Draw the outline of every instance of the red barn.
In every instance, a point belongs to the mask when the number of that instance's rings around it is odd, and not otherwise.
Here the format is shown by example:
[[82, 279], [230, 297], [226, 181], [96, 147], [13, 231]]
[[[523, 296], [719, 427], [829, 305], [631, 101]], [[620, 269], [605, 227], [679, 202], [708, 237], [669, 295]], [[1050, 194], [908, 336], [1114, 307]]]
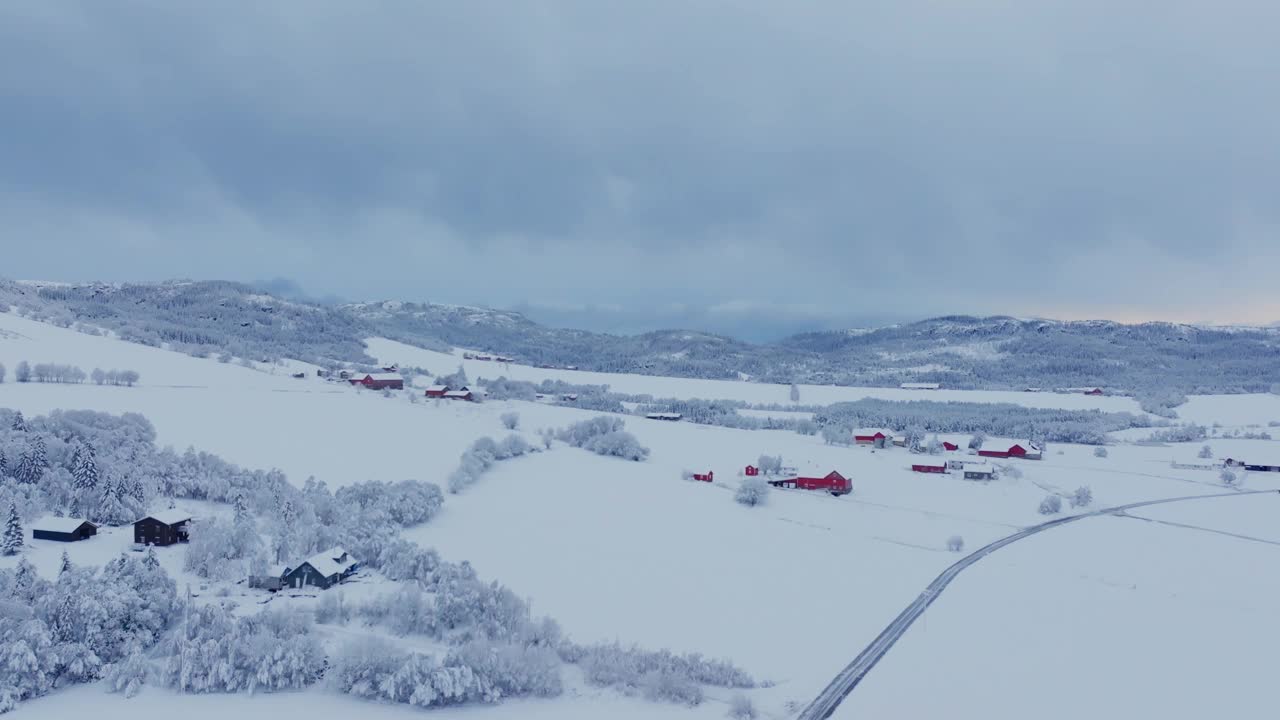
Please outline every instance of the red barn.
[[825, 490], [834, 495], [843, 495], [851, 492], [851, 482], [837, 471], [833, 471], [822, 478], [810, 477], [798, 477], [787, 479], [770, 481], [770, 485], [777, 487], [810, 490]]
[[941, 474], [946, 473], [947, 469], [945, 464], [941, 465], [913, 464], [912, 467], [913, 472], [926, 473], [937, 473]]
[[1083, 394], [1091, 396], [1102, 396], [1104, 393], [1101, 388], [1091, 388], [1093, 389], [1086, 390]]
[[713, 482], [713, 471], [709, 471], [704, 474], [694, 473], [692, 477], [695, 481], [708, 482]]
[[450, 391], [450, 387], [446, 385], [434, 385], [427, 388], [424, 395], [428, 398], [443, 398], [448, 391]]
[[389, 389], [403, 389], [403, 377], [398, 374], [392, 373], [366, 373], [361, 376], [353, 376], [351, 379], [352, 384], [358, 384], [372, 390]]
[[998, 450], [980, 449], [977, 454], [982, 457], [1003, 458], [1009, 458], [1009, 452], [1007, 451]]
[[892, 441], [892, 436], [882, 431], [877, 431], [873, 433], [866, 431], [859, 432], [855, 430], [854, 437], [854, 443], [860, 445], [880, 445], [887, 444]]
[[746, 465], [744, 473], [747, 476], [759, 476], [759, 468], [751, 465]]
[[947, 451], [957, 451], [959, 448], [958, 444], [945, 441], [941, 444], [943, 444], [943, 448]]
[[473, 393], [465, 386], [457, 390], [448, 390], [443, 393], [442, 397], [446, 399], [456, 400], [473, 401], [474, 399]]

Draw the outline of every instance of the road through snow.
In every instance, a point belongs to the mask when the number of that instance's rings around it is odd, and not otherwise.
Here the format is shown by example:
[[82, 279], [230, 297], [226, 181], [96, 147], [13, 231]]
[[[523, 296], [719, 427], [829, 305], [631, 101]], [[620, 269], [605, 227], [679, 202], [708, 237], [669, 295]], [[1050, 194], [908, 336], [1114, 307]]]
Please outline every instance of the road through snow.
[[905, 609], [848, 665], [844, 668], [810, 705], [799, 714], [798, 720], [826, 720], [897, 641], [962, 571], [998, 549], [1049, 529], [1086, 518], [1120, 514], [1138, 508], [1190, 500], [1280, 492], [1275, 490], [1253, 490], [1190, 496], [1138, 502], [1060, 518], [1026, 528], [995, 541], [971, 553], [950, 566], [934, 579], [914, 601]]

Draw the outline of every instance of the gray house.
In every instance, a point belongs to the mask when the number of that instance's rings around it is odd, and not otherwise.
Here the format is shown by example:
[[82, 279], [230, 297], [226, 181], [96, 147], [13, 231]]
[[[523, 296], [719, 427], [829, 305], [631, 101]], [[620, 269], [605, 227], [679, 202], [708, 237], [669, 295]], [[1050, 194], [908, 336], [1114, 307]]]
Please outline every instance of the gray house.
[[342, 582], [355, 573], [358, 568], [358, 562], [354, 559], [340, 546], [312, 556], [296, 567], [286, 569], [281, 578], [283, 587], [298, 589], [308, 586], [326, 589]]

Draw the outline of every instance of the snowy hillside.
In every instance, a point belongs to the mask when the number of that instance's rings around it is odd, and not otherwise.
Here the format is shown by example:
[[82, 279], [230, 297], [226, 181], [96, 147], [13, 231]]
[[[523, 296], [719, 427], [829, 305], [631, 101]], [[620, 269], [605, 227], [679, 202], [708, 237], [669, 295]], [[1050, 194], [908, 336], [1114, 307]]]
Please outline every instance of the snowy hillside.
[[[399, 535], [508, 586], [580, 643], [610, 642], [727, 658], [764, 684], [745, 692], [764, 718], [794, 717], [942, 571], [961, 556], [946, 546], [957, 535], [968, 551], [1049, 518], [1037, 510], [1047, 495], [1062, 497], [1063, 514], [1077, 512], [1066, 499], [1088, 485], [1094, 509], [1138, 501], [1227, 492], [1216, 470], [1170, 467], [1211, 463], [1196, 456], [1206, 442], [1218, 456], [1280, 455], [1280, 441], [1211, 438], [1194, 444], [1140, 445], [1117, 441], [1099, 458], [1092, 447], [1052, 444], [1044, 460], [992, 460], [1001, 477], [988, 483], [911, 472], [912, 464], [936, 459], [893, 449], [829, 445], [813, 435], [628, 419], [626, 427], [651, 453], [644, 463], [603, 457], [555, 440], [550, 449], [499, 463], [459, 494], [447, 494], [437, 515]], [[980, 706], [984, 717], [1015, 718], [1061, 692], [1065, 676], [1081, 687], [1044, 716], [1067, 717], [1129, 701], [1153, 717], [1200, 718], [1211, 705], [1236, 718], [1267, 717], [1270, 703], [1257, 671], [1280, 630], [1280, 620], [1262, 608], [1279, 587], [1256, 569], [1273, 563], [1280, 537], [1272, 529], [1275, 495], [1237, 495], [1084, 520], [1016, 543], [968, 569], [851, 694], [837, 717], [925, 717]], [[296, 487], [312, 476], [335, 489], [365, 481], [421, 480], [445, 487], [463, 452], [481, 436], [504, 437], [503, 414], [519, 413], [517, 434], [540, 447], [539, 430], [563, 427], [599, 414], [541, 402], [429, 402], [416, 390], [373, 392], [321, 380], [308, 365], [242, 367], [0, 314], [0, 360], [8, 369], [0, 404], [34, 417], [59, 408], [141, 413], [155, 425], [158, 444], [209, 451], [248, 469], [281, 469]], [[54, 717], [91, 703], [100, 717], [137, 717], [181, 707], [185, 716], [277, 717], [282, 710], [406, 717], [412, 710], [342, 697], [323, 682], [288, 694], [180, 696], [150, 685], [132, 699], [106, 694], [100, 684], [62, 689], [18, 706], [15, 718]], [[374, 338], [367, 352], [376, 359], [445, 374], [463, 364], [470, 377], [556, 378], [660, 396], [786, 403], [787, 385], [558, 370], [475, 361]], [[585, 683], [575, 665], [564, 666], [565, 693], [551, 699], [516, 699], [493, 706], [438, 710], [441, 717], [725, 717], [733, 691], [711, 686], [699, 706], [652, 702]], [[779, 455], [801, 475], [821, 476], [836, 469], [854, 483], [851, 495], [774, 489], [758, 508], [734, 503], [742, 469], [763, 454]], [[21, 555], [0, 558], [0, 569], [27, 558], [51, 579], [63, 548], [75, 564], [100, 565], [131, 544], [127, 525], [76, 544], [29, 540]], [[1280, 419], [1280, 395], [1194, 397], [1181, 410], [1187, 419], [1234, 428]], [[137, 370], [136, 387], [13, 382], [21, 360]], [[1132, 399], [1048, 393], [941, 391], [928, 398], [1137, 412]], [[199, 603], [238, 602], [242, 612], [272, 596], [240, 585], [194, 577], [184, 567], [185, 545], [158, 551], [164, 570], [197, 590]], [[919, 392], [801, 385], [802, 402], [825, 403], [862, 397], [920, 398]], [[418, 641], [356, 622], [315, 626], [327, 649], [355, 636], [376, 635], [415, 647]], [[372, 569], [342, 591], [354, 603], [397, 585]], [[1280, 473], [1240, 473], [1244, 490], [1280, 489]], [[270, 605], [314, 613], [320, 598], [279, 595]], [[195, 512], [229, 517], [226, 504], [186, 503]], [[715, 473], [711, 484], [682, 479], [686, 471]], [[988, 438], [988, 447], [1006, 446], [1027, 438]], [[1149, 677], [1169, 680], [1159, 694]], [[944, 437], [965, 447], [969, 437]]]

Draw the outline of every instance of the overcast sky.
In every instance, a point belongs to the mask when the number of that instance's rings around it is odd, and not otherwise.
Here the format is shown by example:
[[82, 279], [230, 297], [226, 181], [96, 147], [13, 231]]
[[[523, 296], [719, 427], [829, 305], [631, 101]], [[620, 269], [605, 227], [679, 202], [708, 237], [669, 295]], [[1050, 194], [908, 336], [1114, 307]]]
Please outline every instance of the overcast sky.
[[168, 2], [4, 0], [0, 10], [0, 276], [43, 279], [290, 278], [312, 293], [355, 299], [395, 298], [527, 308], [544, 318], [607, 327], [689, 324], [717, 329], [772, 325], [804, 327], [968, 313], [1257, 323], [1280, 320], [1280, 72], [1280, 3], [1093, 0], [721, 2], [660, 0], [601, 2]]

